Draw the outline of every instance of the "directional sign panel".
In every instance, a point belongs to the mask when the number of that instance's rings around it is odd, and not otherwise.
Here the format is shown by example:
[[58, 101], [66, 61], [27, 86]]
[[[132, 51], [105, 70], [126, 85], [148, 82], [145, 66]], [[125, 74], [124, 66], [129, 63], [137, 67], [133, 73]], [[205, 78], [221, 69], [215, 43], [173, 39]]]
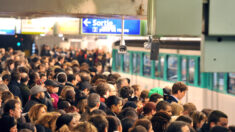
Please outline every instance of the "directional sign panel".
[[[82, 33], [89, 34], [121, 34], [122, 30], [122, 20], [120, 19], [99, 19], [89, 18], [86, 18], [82, 19]], [[124, 34], [131, 35], [140, 35], [140, 20], [124, 20]]]

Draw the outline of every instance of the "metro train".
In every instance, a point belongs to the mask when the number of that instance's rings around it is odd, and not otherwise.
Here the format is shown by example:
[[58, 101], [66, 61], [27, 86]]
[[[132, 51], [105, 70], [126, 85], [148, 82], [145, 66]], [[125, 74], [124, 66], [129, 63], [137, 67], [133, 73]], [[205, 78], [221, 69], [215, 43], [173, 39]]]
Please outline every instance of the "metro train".
[[186, 95], [182, 101], [182, 103], [191, 102], [196, 105], [198, 110], [202, 110], [204, 108], [208, 108], [220, 110], [224, 112], [228, 115], [229, 119], [229, 124], [235, 123], [235, 114], [233, 110], [233, 106], [235, 106], [235, 73], [210, 73], [200, 72], [200, 41], [187, 41], [171, 40], [159, 41], [159, 54], [157, 60], [150, 60], [150, 50], [144, 48], [144, 43], [148, 41], [147, 39], [141, 39], [135, 40], [126, 40], [127, 52], [126, 54], [119, 54], [118, 51], [120, 42], [118, 41], [113, 44], [112, 61], [112, 71], [117, 72], [124, 77], [128, 77], [131, 81], [131, 84], [138, 84], [144, 89], [149, 89], [157, 87], [163, 88], [172, 86], [174, 82], [178, 81], [182, 81], [188, 85], [189, 89]]

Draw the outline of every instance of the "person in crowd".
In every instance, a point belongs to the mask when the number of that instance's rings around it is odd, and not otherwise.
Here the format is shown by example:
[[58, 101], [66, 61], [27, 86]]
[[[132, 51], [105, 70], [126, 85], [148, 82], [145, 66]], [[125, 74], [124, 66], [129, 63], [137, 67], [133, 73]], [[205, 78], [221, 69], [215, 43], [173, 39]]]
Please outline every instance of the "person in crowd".
[[137, 120], [138, 119], [138, 115], [135, 109], [130, 107], [126, 107], [128, 108], [123, 109], [118, 116], [120, 120], [121, 118], [121, 120], [127, 117], [134, 118], [132, 119]]
[[203, 125], [206, 121], [207, 119], [206, 115], [202, 112], [198, 111], [194, 111], [191, 115], [191, 116], [193, 120], [193, 128], [197, 131], [199, 131]]
[[86, 121], [84, 122], [80, 122], [76, 127], [72, 129], [72, 132], [97, 132], [97, 128], [91, 123]]
[[65, 60], [66, 59], [62, 56], [58, 56], [58, 61], [54, 64], [60, 66], [61, 67]]
[[96, 93], [91, 93], [88, 97], [88, 107], [86, 111], [86, 112], [83, 113], [81, 119], [83, 121], [87, 121], [90, 113], [95, 110], [99, 109], [100, 105], [100, 96]]
[[185, 96], [186, 92], [188, 89], [187, 85], [186, 85], [182, 82], [177, 82], [173, 84], [172, 89], [172, 94], [173, 95], [169, 96], [168, 100], [165, 101], [168, 101], [169, 103], [173, 102], [176, 102], [177, 103]]
[[151, 95], [149, 99], [150, 102], [153, 102], [157, 104], [158, 102], [163, 101], [163, 96], [159, 95], [161, 94], [155, 93]]
[[169, 103], [165, 101], [160, 101], [156, 106], [156, 112], [165, 112], [169, 114], [171, 117], [172, 115], [172, 109], [170, 103]]
[[109, 96], [109, 89], [110, 89], [108, 84], [106, 83], [103, 83], [99, 84], [96, 88], [96, 94], [97, 92], [100, 96], [101, 101], [100, 99], [100, 101], [104, 103], [105, 101]]
[[176, 119], [177, 118], [182, 115], [183, 115], [183, 112], [184, 110], [182, 105], [175, 102], [173, 102], [169, 105], [171, 105], [172, 111], [172, 121], [175, 121]]
[[148, 104], [147, 102], [143, 108], [143, 112], [144, 118], [149, 119], [149, 120], [153, 118], [152, 117], [156, 112], [156, 104], [152, 102], [148, 102]]
[[116, 84], [118, 91], [120, 91], [122, 87], [126, 86], [130, 86], [129, 85], [127, 78], [121, 78], [117, 80]]
[[224, 113], [223, 112], [218, 110], [215, 110], [213, 111], [209, 114], [208, 121], [209, 122], [205, 123], [199, 131], [200, 132], [206, 132], [210, 131], [210, 129], [216, 126], [228, 127], [228, 116]]
[[136, 126], [134, 128], [130, 128], [129, 131], [130, 132], [147, 132], [146, 128], [140, 125]]
[[19, 89], [21, 77], [19, 72], [15, 71], [14, 70], [11, 74], [11, 80], [8, 86], [10, 91], [13, 92], [11, 93], [15, 95], [13, 96], [18, 96], [22, 101], [22, 96], [20, 88]]
[[122, 127], [121, 122], [117, 117], [113, 116], [108, 116], [106, 117], [108, 121], [109, 126], [108, 131], [108, 132], [112, 132], [117, 131], [122, 132]]
[[116, 96], [112, 96], [108, 97], [108, 99], [106, 100], [106, 104], [108, 108], [106, 112], [108, 115], [116, 116], [121, 112], [122, 106], [122, 101], [120, 97]]
[[189, 132], [190, 130], [190, 129], [187, 123], [180, 121], [175, 121], [171, 123], [168, 127], [166, 131], [167, 132]]
[[189, 124], [190, 128], [193, 128], [193, 121], [191, 117], [183, 115], [179, 116], [176, 120], [177, 121], [181, 121], [185, 122]]
[[59, 72], [56, 76], [56, 80], [59, 84], [59, 89], [58, 94], [59, 96], [62, 90], [65, 86], [67, 81], [67, 76], [65, 72]]
[[140, 95], [140, 100], [142, 101], [143, 107], [148, 101], [149, 103], [149, 96], [148, 98], [149, 92], [148, 90], [143, 90]]
[[136, 85], [133, 85], [131, 86], [134, 91], [134, 96], [138, 98], [139, 100], [141, 93], [142, 89], [140, 85], [134, 84]]
[[59, 96], [57, 94], [59, 90], [59, 85], [56, 81], [52, 80], [46, 80], [45, 83], [45, 89], [46, 87], [47, 91], [45, 91], [45, 100], [47, 104], [48, 111], [52, 111], [55, 108], [57, 108], [57, 104], [59, 100]]
[[20, 86], [20, 90], [22, 95], [22, 106], [24, 107], [28, 100], [30, 95], [30, 90], [28, 86], [28, 84], [29, 78], [27, 73], [21, 73], [21, 79], [20, 83], [21, 81], [19, 88]]
[[196, 106], [192, 103], [189, 102], [189, 103], [184, 104], [183, 107], [184, 108], [183, 115], [191, 116], [193, 112], [197, 110]]
[[35, 123], [36, 123], [36, 122], [39, 118], [41, 116], [45, 113], [47, 112], [47, 108], [46, 105], [42, 104], [35, 104], [35, 105], [31, 107], [28, 113], [28, 117], [30, 121], [30, 122]]
[[171, 118], [171, 116], [165, 112], [159, 112], [154, 115], [153, 116], [151, 120], [153, 129], [155, 132], [165, 132], [167, 127], [170, 122]]
[[140, 125], [144, 127], [145, 129], [146, 127], [147, 132], [153, 132], [152, 126], [152, 122], [151, 124], [150, 120], [146, 119], [138, 119], [133, 126], [133, 128], [136, 126]]
[[[129, 117], [125, 117], [127, 118], [123, 118], [121, 121], [122, 125], [122, 128], [123, 132], [128, 132], [129, 129], [134, 125], [135, 121], [135, 119]], [[147, 130], [146, 129], [146, 131], [147, 131]]]
[[67, 76], [68, 81], [67, 79], [66, 85], [69, 86], [73, 87], [76, 92], [77, 88], [76, 86], [78, 82], [75, 76], [76, 75], [70, 74]]
[[7, 74], [3, 74], [2, 78], [3, 84], [6, 84], [4, 85], [8, 86], [11, 80], [11, 75], [6, 73]]
[[28, 112], [32, 106], [34, 106], [36, 104], [45, 104], [47, 107], [47, 103], [45, 101], [45, 94], [44, 92], [48, 89], [41, 87], [43, 86], [36, 85], [30, 89], [31, 98], [30, 99], [26, 104], [23, 110], [24, 113]]
[[89, 122], [90, 122], [97, 128], [98, 132], [108, 132], [108, 128], [109, 126], [108, 121], [104, 116], [100, 115], [95, 115], [91, 117], [90, 116]]
[[10, 116], [5, 116], [1, 118], [0, 121], [1, 125], [0, 126], [0, 130], [3, 132], [17, 132], [18, 131], [17, 126], [17, 122], [15, 118]]
[[230, 130], [228, 128], [220, 126], [216, 126], [212, 128], [210, 132], [230, 132]]

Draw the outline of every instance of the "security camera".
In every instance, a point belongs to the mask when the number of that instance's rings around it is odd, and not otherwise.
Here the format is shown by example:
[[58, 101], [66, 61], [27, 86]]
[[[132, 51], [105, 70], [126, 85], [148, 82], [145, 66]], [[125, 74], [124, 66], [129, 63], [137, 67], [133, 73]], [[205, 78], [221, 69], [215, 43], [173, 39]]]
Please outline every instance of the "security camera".
[[127, 48], [126, 45], [120, 45], [118, 52], [118, 53], [123, 54], [125, 54], [127, 52]]

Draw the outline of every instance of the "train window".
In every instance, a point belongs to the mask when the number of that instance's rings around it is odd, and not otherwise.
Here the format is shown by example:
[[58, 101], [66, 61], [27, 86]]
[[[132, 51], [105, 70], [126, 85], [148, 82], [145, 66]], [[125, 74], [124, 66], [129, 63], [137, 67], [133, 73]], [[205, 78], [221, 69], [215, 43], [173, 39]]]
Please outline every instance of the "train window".
[[217, 90], [222, 91], [224, 90], [224, 73], [213, 73], [213, 88]]
[[140, 72], [140, 63], [141, 59], [140, 54], [133, 54], [133, 60], [132, 58], [133, 64], [133, 73], [137, 73], [136, 74]]
[[164, 63], [165, 61], [164, 56], [161, 56], [160, 59], [160, 69], [158, 70], [160, 78], [163, 78], [164, 74], [163, 75], [164, 71]]
[[177, 81], [178, 76], [177, 75], [177, 64], [178, 62], [177, 57], [173, 56], [169, 56], [171, 57], [168, 57], [168, 68], [167, 77], [169, 81]]
[[235, 73], [229, 73], [229, 81], [228, 92], [230, 93], [235, 94]]
[[182, 76], [181, 80], [184, 82], [186, 82], [187, 76], [187, 59], [185, 58], [183, 58], [181, 64], [182, 62], [181, 67], [181, 75], [182, 73], [181, 78]]
[[159, 68], [159, 60], [156, 60], [155, 63], [155, 77], [159, 77], [159, 71], [161, 71], [157, 68]]
[[194, 82], [195, 66], [195, 60], [193, 59], [189, 59], [189, 80], [188, 80], [190, 84], [193, 84]]
[[130, 69], [130, 53], [126, 52], [128, 53], [124, 54], [124, 61], [123, 68], [124, 72], [125, 72], [129, 73]]
[[115, 56], [116, 70], [119, 71], [120, 71], [121, 61], [121, 53], [120, 55], [117, 51], [115, 55]]
[[144, 61], [143, 74], [145, 76], [151, 76], [151, 64], [150, 55], [148, 54], [144, 54]]

